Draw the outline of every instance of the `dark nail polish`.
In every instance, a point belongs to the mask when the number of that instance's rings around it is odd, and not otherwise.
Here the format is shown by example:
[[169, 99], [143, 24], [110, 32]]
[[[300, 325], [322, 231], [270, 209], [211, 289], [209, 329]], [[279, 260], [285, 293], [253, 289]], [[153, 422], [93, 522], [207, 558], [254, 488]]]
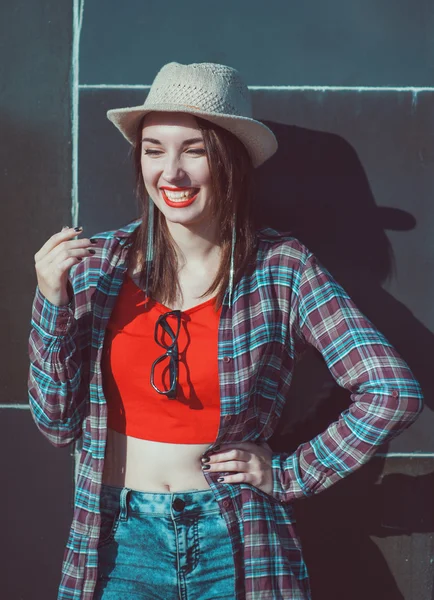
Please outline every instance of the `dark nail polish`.
[[74, 230], [75, 231], [79, 232], [80, 231], [84, 228], [80, 226], [81, 227], [75, 227]]
[[202, 468], [203, 470], [207, 470], [210, 469], [210, 465], [203, 465]]
[[214, 447], [212, 450], [212, 452], [218, 451], [221, 447], [221, 445], [219, 444], [215, 446]]
[[93, 255], [97, 252], [93, 249], [89, 248], [88, 250], [89, 254]]
[[210, 460], [210, 458], [208, 457], [204, 457], [201, 459], [202, 463], [208, 463]]
[[224, 477], [220, 477], [216, 480], [219, 482], [223, 482], [224, 481]]
[[96, 239], [90, 239], [90, 242], [93, 244], [97, 244], [98, 242], [98, 240]]

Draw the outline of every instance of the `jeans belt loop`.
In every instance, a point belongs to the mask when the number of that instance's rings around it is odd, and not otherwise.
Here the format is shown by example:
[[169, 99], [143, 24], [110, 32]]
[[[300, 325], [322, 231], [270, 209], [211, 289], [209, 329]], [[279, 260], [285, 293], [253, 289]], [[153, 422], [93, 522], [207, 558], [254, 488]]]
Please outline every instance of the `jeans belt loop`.
[[119, 517], [120, 521], [126, 521], [128, 517], [128, 494], [132, 491], [128, 488], [123, 488], [120, 495], [120, 515]]

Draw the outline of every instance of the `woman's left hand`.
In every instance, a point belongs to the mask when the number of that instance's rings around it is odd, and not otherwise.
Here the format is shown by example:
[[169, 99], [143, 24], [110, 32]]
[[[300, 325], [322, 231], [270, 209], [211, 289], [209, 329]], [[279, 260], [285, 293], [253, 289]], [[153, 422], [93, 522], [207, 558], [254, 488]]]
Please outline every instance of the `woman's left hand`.
[[[234, 475], [226, 475], [221, 481], [225, 483], [248, 483], [258, 488], [267, 494], [271, 494], [273, 487], [273, 479], [271, 461], [273, 452], [266, 442], [259, 444], [248, 442], [241, 442], [237, 443], [231, 443], [224, 446], [216, 452], [202, 458], [202, 469], [211, 472], [229, 472], [233, 471]], [[205, 460], [209, 457], [209, 461]]]

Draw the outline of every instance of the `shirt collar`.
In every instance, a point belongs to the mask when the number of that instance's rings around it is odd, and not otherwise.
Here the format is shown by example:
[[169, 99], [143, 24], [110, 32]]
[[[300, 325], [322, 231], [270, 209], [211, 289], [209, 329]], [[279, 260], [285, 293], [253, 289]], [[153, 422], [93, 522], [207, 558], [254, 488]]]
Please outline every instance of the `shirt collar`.
[[130, 237], [133, 232], [139, 227], [143, 219], [139, 218], [137, 219], [136, 219], [119, 229], [113, 233], [113, 237], [117, 238], [121, 240], [125, 239]]
[[284, 232], [278, 231], [270, 227], [262, 228], [256, 231], [256, 235], [259, 240], [267, 242], [275, 242], [277, 238], [286, 237], [292, 237], [293, 234], [289, 232]]

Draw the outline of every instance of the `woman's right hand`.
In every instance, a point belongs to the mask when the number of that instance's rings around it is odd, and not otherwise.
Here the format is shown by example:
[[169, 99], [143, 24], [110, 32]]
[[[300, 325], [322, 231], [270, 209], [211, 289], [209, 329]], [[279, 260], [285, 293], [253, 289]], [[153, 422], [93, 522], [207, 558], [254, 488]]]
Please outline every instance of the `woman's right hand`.
[[75, 239], [81, 232], [83, 228], [63, 228], [61, 232], [54, 234], [42, 247], [35, 255], [35, 266], [37, 277], [38, 286], [41, 292], [49, 302], [57, 306], [67, 305], [70, 300], [67, 287], [68, 279], [68, 274], [71, 267], [79, 262], [85, 257], [95, 253], [96, 252], [88, 247], [93, 243], [87, 238], [79, 239]]

